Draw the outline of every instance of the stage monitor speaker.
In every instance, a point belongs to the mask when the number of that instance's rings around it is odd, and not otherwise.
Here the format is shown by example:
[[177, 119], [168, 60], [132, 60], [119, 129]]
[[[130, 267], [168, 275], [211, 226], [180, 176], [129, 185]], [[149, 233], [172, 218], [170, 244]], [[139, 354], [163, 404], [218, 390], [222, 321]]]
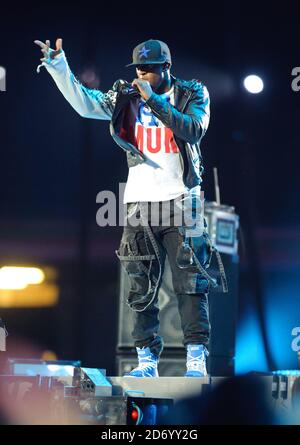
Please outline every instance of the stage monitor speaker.
[[[228, 281], [229, 292], [225, 293], [210, 291], [209, 298], [211, 333], [209, 348], [211, 365], [214, 375], [230, 375], [234, 374], [234, 364], [236, 329], [237, 308], [238, 300], [238, 262], [237, 257], [223, 253], [221, 255]], [[163, 337], [165, 348], [182, 348], [182, 333], [177, 303], [177, 299], [173, 289], [170, 266], [166, 259], [164, 277], [158, 295], [160, 310], [160, 327], [159, 334]], [[133, 325], [132, 320], [132, 312], [126, 303], [126, 299], [128, 291], [128, 278], [126, 273], [122, 267], [120, 267], [120, 278], [118, 334], [118, 341], [117, 346], [119, 351], [133, 347], [133, 341], [131, 335]], [[209, 271], [212, 276], [217, 276], [217, 266], [213, 263]], [[227, 369], [227, 374], [223, 371]], [[220, 366], [216, 364], [220, 362]], [[213, 357], [216, 357], [215, 362]]]

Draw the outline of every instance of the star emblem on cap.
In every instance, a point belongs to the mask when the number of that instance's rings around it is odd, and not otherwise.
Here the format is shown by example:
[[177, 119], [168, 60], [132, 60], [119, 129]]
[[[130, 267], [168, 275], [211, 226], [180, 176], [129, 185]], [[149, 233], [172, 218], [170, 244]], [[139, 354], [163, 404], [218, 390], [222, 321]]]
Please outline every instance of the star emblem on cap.
[[148, 52], [152, 51], [150, 49], [146, 49], [146, 48], [144, 45], [143, 48], [139, 50], [139, 54], [141, 58], [142, 57], [148, 58]]

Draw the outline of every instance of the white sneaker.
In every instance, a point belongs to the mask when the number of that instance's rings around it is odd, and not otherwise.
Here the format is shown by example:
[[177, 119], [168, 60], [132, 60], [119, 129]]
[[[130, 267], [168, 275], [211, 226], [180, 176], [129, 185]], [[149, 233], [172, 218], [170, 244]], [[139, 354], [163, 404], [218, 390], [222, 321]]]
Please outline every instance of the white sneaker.
[[187, 346], [187, 360], [186, 364], [187, 370], [185, 377], [202, 377], [207, 376], [206, 363], [206, 356], [208, 355], [208, 351], [204, 345], [191, 344]]
[[136, 348], [138, 356], [138, 361], [139, 363], [137, 367], [133, 369], [130, 373], [124, 375], [124, 377], [159, 377], [158, 372], [157, 366], [158, 364], [158, 360], [156, 356], [152, 354], [149, 347], [145, 348]]

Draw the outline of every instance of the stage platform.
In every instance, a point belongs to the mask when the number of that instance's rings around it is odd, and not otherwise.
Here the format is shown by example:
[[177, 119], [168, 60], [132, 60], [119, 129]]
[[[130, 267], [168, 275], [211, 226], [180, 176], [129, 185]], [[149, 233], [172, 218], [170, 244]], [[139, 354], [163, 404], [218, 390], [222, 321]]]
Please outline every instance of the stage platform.
[[[112, 386], [112, 396], [156, 398], [159, 399], [172, 399], [174, 405], [184, 399], [188, 400], [208, 393], [215, 390], [219, 384], [225, 383], [228, 377], [214, 377], [208, 376], [200, 378], [172, 377], [146, 378], [120, 377], [106, 377]], [[237, 388], [242, 389], [242, 393], [239, 396], [243, 398], [245, 403], [249, 402], [253, 394], [272, 412], [280, 424], [300, 424], [300, 380], [299, 375], [272, 375], [254, 374], [247, 383]], [[232, 395], [234, 401], [238, 395], [234, 393], [235, 386], [232, 386]], [[230, 399], [225, 403], [228, 403], [228, 409], [231, 410]]]
[[[193, 404], [195, 400], [200, 403], [201, 395], [210, 398], [215, 403], [216, 389], [219, 399], [226, 408], [225, 413], [234, 411], [238, 402], [243, 410], [247, 406], [250, 414], [263, 406], [277, 419], [275, 424], [299, 424], [300, 402], [300, 374], [288, 375], [281, 373], [275, 375], [258, 373], [240, 378], [216, 377], [208, 376], [200, 378], [174, 377], [140, 378], [117, 376], [106, 376], [105, 370], [78, 367], [74, 368], [74, 375], [63, 375], [65, 369], [62, 365], [60, 370], [50, 370], [61, 375], [41, 375], [43, 368], [35, 369], [39, 374], [33, 375], [16, 374], [0, 375], [0, 390], [4, 409], [13, 406], [13, 413], [17, 424], [39, 424], [45, 421], [55, 424], [91, 424], [118, 425], [133, 424], [132, 412], [138, 407], [144, 414], [144, 424], [155, 424], [158, 418], [151, 423], [145, 413], [155, 406], [157, 414], [171, 405], [185, 406], [179, 402], [184, 399], [184, 404]], [[34, 374], [34, 364], [25, 364], [29, 373]], [[25, 371], [16, 364], [11, 371], [17, 372]], [[36, 402], [37, 398], [43, 401], [45, 406], [37, 407]]]
[[128, 377], [106, 377], [112, 386], [112, 395], [125, 395], [145, 397], [164, 398], [171, 398], [175, 402], [180, 399], [196, 395], [200, 395], [204, 391], [209, 390], [211, 384], [211, 380], [209, 376], [205, 377], [199, 378], [175, 377], [142, 378]]

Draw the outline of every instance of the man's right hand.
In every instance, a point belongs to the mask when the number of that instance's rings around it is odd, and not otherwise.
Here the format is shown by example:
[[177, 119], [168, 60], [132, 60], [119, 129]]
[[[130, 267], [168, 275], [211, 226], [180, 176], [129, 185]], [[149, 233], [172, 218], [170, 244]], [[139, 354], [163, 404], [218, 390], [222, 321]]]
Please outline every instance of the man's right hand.
[[62, 40], [63, 39], [59, 38], [56, 41], [56, 49], [54, 50], [50, 48], [50, 42], [48, 39], [44, 44], [42, 41], [36, 40], [33, 42], [36, 44], [40, 47], [44, 57], [40, 59], [42, 62], [51, 60], [55, 58], [56, 56], [62, 52]]

